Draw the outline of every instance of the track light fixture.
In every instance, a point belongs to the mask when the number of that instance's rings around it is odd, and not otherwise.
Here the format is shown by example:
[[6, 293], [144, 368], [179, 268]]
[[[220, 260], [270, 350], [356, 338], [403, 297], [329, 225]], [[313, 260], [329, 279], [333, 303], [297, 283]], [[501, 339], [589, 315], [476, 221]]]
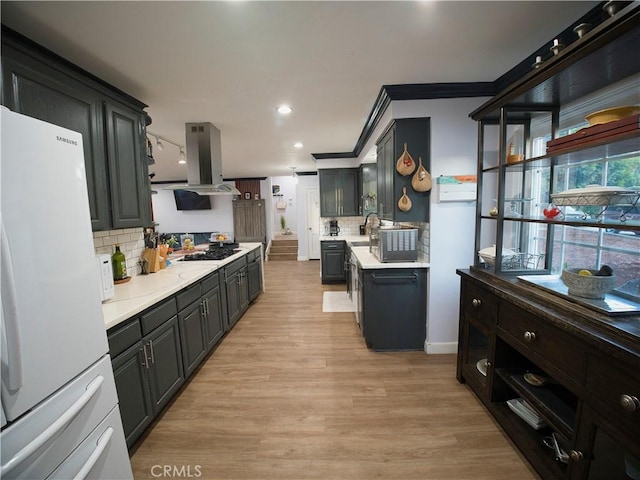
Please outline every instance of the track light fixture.
[[179, 155], [177, 163], [182, 164], [186, 164], [186, 157], [184, 151], [184, 146], [183, 146], [149, 131], [147, 131], [147, 134], [152, 136], [156, 138], [156, 146], [160, 151], [164, 149], [164, 145], [163, 142], [176, 146], [179, 150]]

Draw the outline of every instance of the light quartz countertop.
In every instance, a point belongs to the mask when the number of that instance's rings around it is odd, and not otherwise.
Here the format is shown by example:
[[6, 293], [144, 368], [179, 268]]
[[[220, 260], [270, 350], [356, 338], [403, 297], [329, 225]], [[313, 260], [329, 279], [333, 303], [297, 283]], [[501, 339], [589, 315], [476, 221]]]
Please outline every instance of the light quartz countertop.
[[369, 251], [369, 247], [357, 246], [351, 248], [351, 252], [355, 255], [361, 268], [364, 269], [390, 269], [423, 268], [430, 268], [430, 263], [421, 261], [411, 262], [394, 262], [382, 263]]
[[336, 236], [324, 235], [320, 237], [320, 241], [344, 241], [350, 245], [350, 246], [354, 246], [355, 243], [361, 245], [366, 244], [368, 247], [369, 241], [369, 235], [340, 235]]
[[261, 243], [241, 243], [239, 247], [240, 251], [222, 261], [211, 261], [207, 260], [184, 262], [171, 257], [171, 265], [166, 268], [152, 274], [132, 276], [129, 282], [123, 284], [115, 285], [115, 297], [102, 304], [103, 315], [106, 329], [111, 328], [126, 320], [211, 273], [241, 257], [254, 249], [261, 247]]

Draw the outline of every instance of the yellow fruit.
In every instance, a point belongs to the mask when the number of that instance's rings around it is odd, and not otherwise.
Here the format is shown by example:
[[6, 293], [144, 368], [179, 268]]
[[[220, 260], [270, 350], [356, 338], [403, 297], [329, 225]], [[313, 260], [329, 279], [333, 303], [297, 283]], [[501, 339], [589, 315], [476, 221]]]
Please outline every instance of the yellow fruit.
[[578, 275], [587, 276], [591, 276], [592, 274], [589, 270], [583, 269], [578, 272]]

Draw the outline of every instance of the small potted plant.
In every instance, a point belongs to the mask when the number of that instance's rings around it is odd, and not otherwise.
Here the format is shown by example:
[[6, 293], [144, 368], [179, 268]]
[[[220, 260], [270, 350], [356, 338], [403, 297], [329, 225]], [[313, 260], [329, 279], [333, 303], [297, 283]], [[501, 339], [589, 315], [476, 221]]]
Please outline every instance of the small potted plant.
[[285, 234], [286, 232], [286, 220], [284, 216], [285, 215], [281, 215], [280, 218], [280, 222], [282, 233]]
[[177, 243], [177, 240], [174, 235], [173, 235], [164, 234], [160, 235], [160, 243], [166, 244], [168, 247], [167, 253], [172, 253], [174, 249], [174, 247]]

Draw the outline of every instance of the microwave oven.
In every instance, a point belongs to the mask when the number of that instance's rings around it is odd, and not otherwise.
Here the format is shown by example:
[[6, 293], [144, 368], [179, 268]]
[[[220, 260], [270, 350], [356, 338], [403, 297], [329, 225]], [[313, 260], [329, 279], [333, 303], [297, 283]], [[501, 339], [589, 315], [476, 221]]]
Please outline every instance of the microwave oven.
[[418, 239], [418, 230], [415, 228], [387, 228], [373, 227], [370, 232], [370, 251], [381, 263], [398, 262], [412, 262], [417, 261]]
[[111, 256], [107, 254], [98, 254], [96, 258], [99, 276], [99, 284], [102, 303], [113, 298], [115, 294], [115, 287], [111, 260]]

